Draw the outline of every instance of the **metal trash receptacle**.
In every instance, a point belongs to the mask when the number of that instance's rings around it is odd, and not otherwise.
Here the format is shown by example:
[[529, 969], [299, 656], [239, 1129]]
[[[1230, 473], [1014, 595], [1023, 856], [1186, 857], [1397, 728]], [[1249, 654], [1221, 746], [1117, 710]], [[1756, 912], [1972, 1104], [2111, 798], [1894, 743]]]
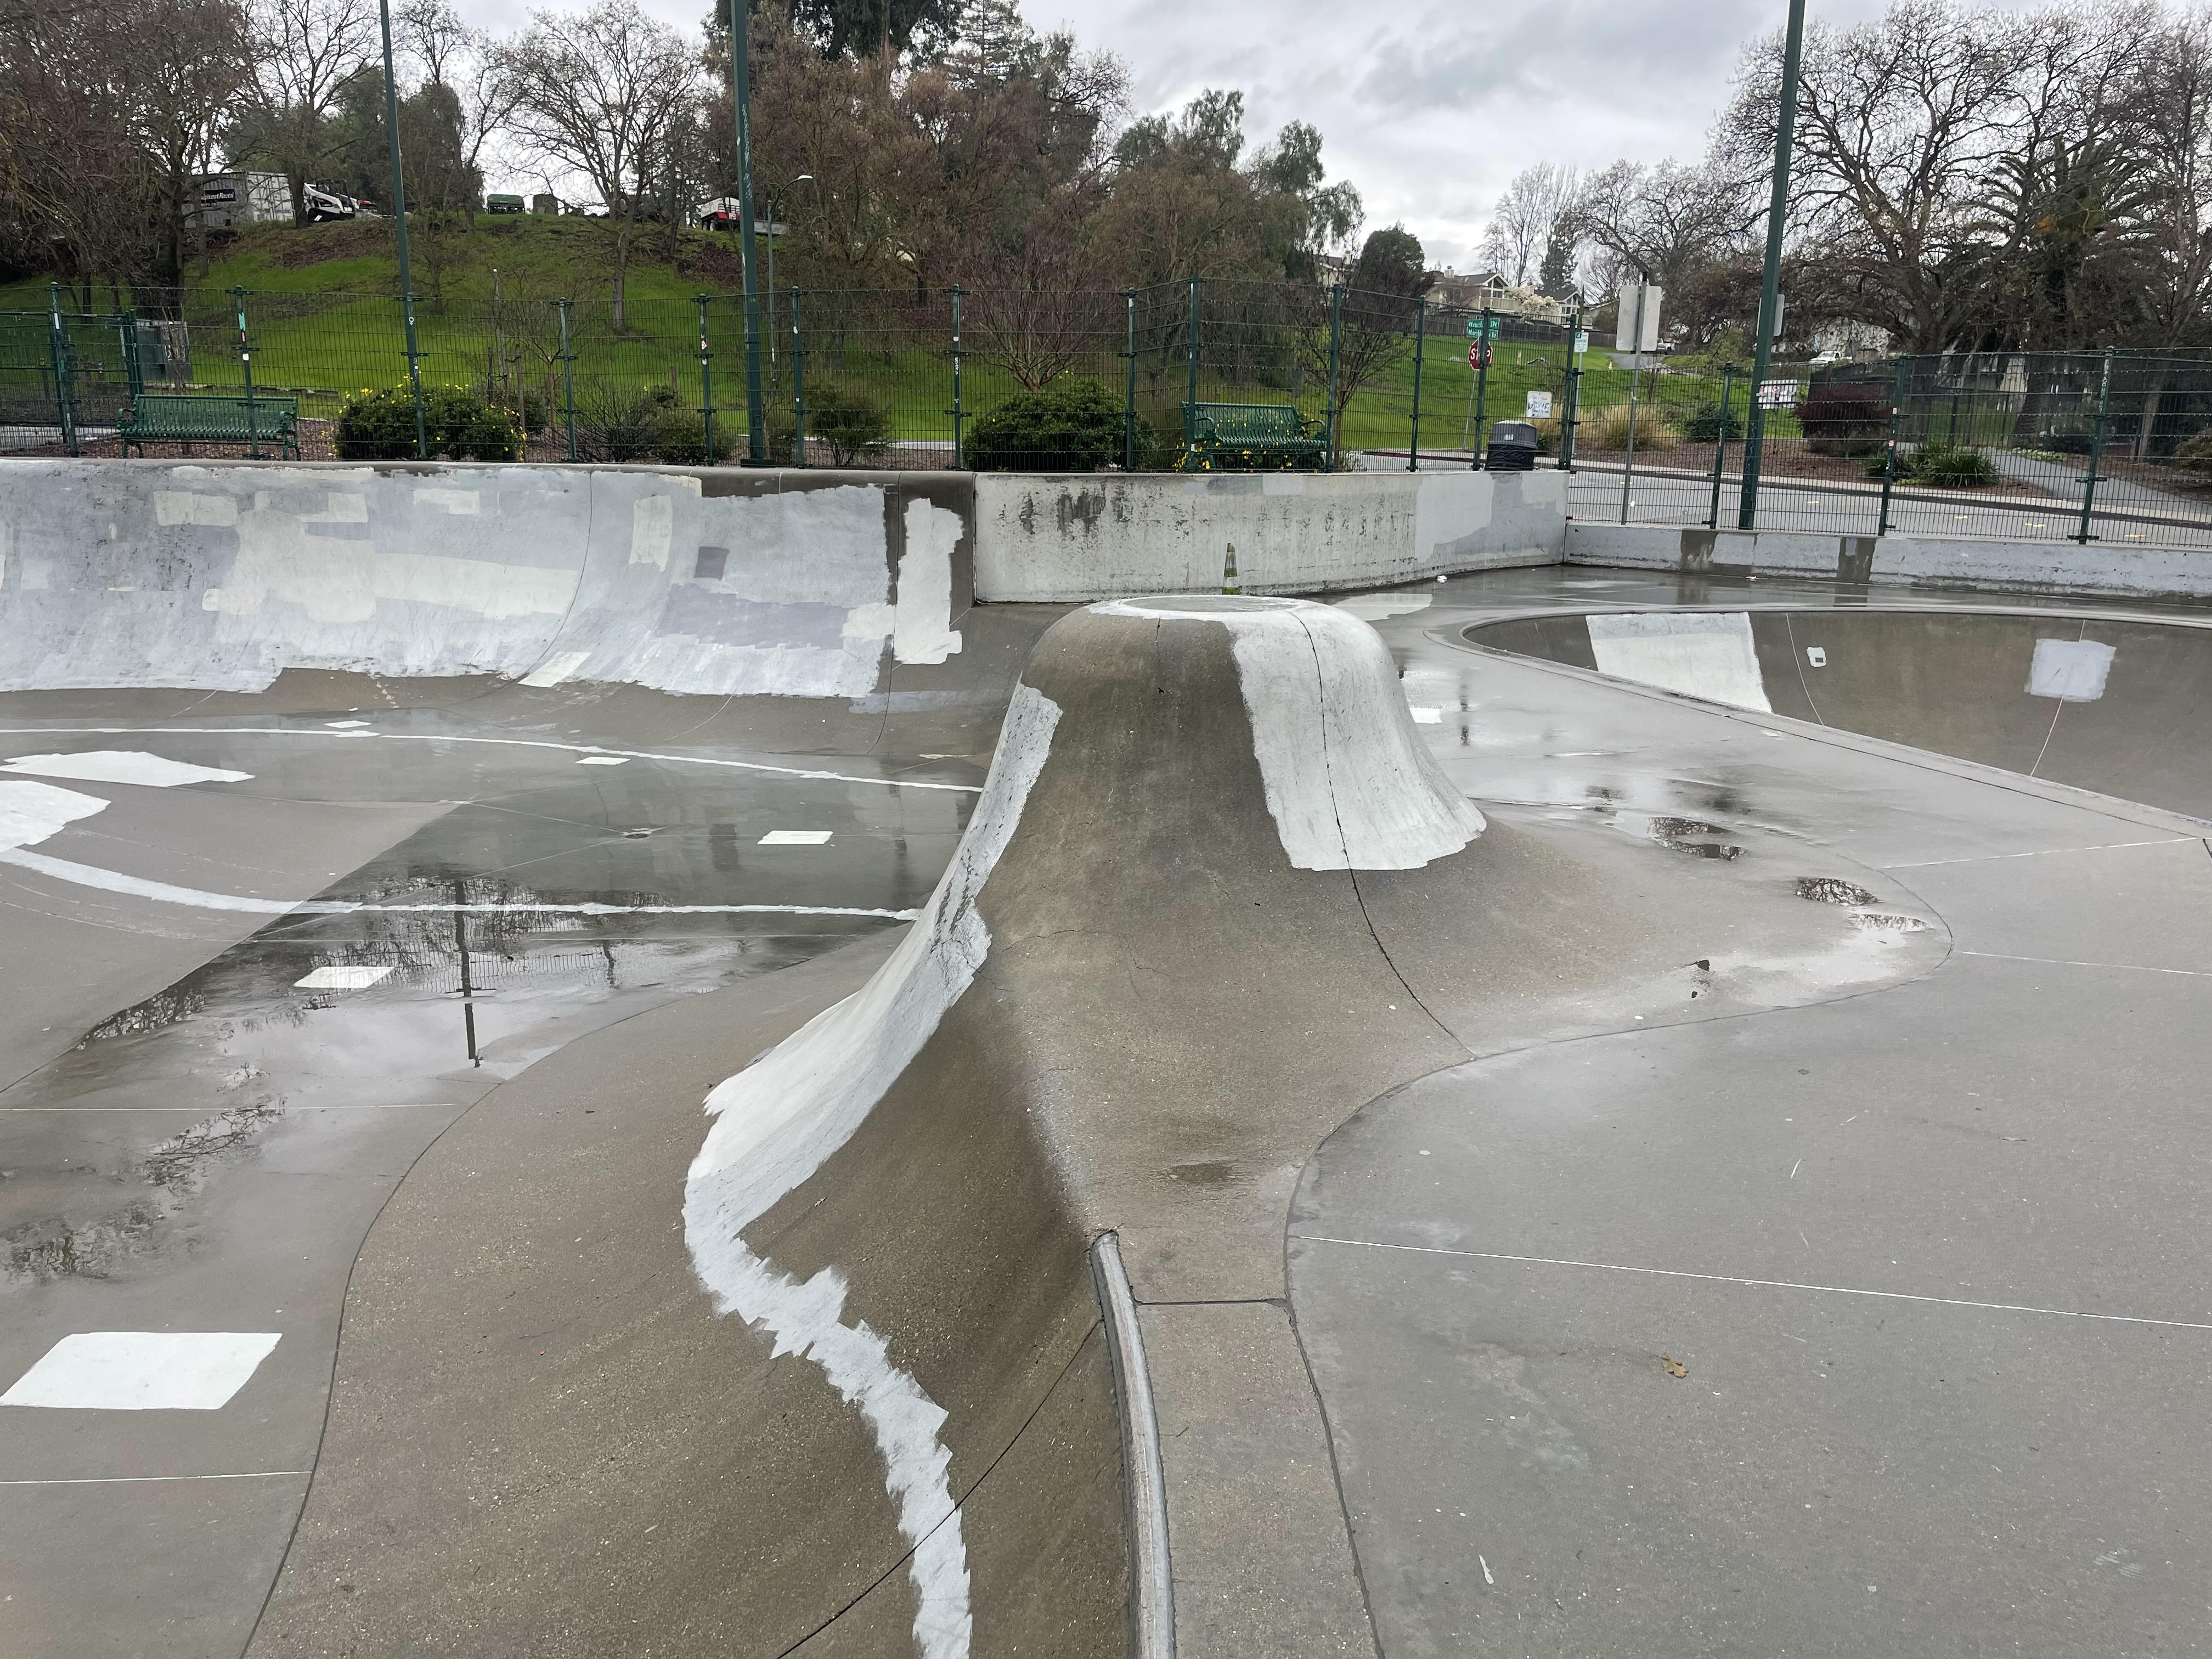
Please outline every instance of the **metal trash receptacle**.
[[1502, 420], [1494, 423], [1485, 453], [1485, 467], [1492, 471], [1528, 471], [1534, 468], [1539, 441], [1535, 426], [1528, 421]]

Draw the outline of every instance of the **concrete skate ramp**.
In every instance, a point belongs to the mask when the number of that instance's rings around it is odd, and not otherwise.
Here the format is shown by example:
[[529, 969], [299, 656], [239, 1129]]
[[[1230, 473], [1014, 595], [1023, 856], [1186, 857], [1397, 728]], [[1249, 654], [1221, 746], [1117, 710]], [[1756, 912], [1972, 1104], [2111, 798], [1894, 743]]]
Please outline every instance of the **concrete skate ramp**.
[[514, 688], [504, 711], [523, 720], [553, 703], [543, 692], [581, 684], [626, 688], [648, 704], [639, 726], [668, 729], [666, 697], [708, 696], [758, 706], [750, 739], [819, 750], [862, 745], [888, 709], [958, 702], [951, 687], [893, 684], [894, 670], [944, 665], [958, 653], [972, 586], [964, 481], [915, 474], [407, 465], [20, 462], [0, 473], [0, 689], [18, 713], [35, 714], [58, 692], [109, 694], [113, 707], [144, 713], [176, 691], [202, 714], [252, 706], [234, 700], [292, 679], [283, 700], [295, 705], [389, 708]]
[[2028, 611], [1747, 609], [1552, 616], [1480, 624], [1465, 630], [1471, 643], [1581, 667], [1717, 702], [1780, 714], [2212, 819], [2212, 629], [2203, 623]]
[[[1386, 1089], [1542, 1032], [1692, 1018], [1832, 995], [1922, 972], [1943, 948], [1940, 927], [1882, 935], [1715, 859], [1652, 891], [1650, 842], [1601, 825], [1544, 837], [1477, 812], [1421, 741], [1381, 640], [1343, 611], [1286, 599], [1117, 600], [1059, 621], [1023, 671], [982, 796], [943, 882], [887, 960], [873, 943], [775, 977], [773, 1000], [732, 993], [684, 1002], [573, 1044], [491, 1095], [421, 1159], [361, 1254], [318, 1476], [253, 1653], [1120, 1655], [1135, 1565], [1124, 1557], [1120, 1413], [1146, 1389], [1160, 1413], [1178, 1635], [1190, 1653], [1362, 1651], [1372, 1642], [1322, 1420], [1286, 1313], [1283, 1220], [1301, 1170], [1324, 1136]], [[1103, 1352], [1085, 1245], [1117, 1231], [1152, 1360], [1118, 1402]], [[1681, 924], [1720, 905], [1747, 963], [1681, 963]], [[1911, 902], [1884, 877], [1844, 869], [1882, 904]]]

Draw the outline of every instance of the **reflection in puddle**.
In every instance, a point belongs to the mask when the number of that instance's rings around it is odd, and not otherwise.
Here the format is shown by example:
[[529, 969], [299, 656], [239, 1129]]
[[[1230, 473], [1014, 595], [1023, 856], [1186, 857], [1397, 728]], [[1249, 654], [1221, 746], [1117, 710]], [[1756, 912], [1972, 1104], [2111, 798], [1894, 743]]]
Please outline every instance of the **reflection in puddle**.
[[1743, 848], [1723, 839], [1729, 832], [1720, 826], [1682, 817], [1618, 811], [1612, 815], [1614, 826], [1627, 835], [1655, 842], [1686, 855], [1714, 860], [1732, 860], [1741, 855]]
[[1841, 878], [1830, 877], [1800, 877], [1795, 883], [1797, 897], [1812, 902], [1836, 905], [1868, 905], [1876, 902], [1876, 896], [1862, 887]]

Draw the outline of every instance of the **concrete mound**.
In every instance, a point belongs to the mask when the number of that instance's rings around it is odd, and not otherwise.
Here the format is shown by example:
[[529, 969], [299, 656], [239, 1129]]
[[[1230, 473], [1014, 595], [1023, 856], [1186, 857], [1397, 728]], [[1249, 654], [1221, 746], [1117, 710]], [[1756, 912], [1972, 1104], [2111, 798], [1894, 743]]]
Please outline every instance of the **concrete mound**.
[[[1061, 618], [1023, 670], [978, 809], [921, 917], [879, 968], [862, 956], [793, 985], [775, 1030], [736, 992], [685, 1004], [580, 1041], [489, 1097], [417, 1165], [362, 1255], [316, 1488], [255, 1651], [782, 1652], [1118, 1655], [1129, 1630], [1121, 1452], [1087, 1249], [1110, 1229], [1129, 1271], [1162, 1423], [1177, 1628], [1188, 1650], [1330, 1651], [1371, 1640], [1320, 1415], [1286, 1313], [1284, 1224], [1302, 1169], [1322, 1139], [1377, 1095], [1533, 1030], [1612, 1020], [1656, 985], [1672, 1018], [1723, 1011], [1723, 994], [1673, 988], [1680, 932], [1638, 876], [1649, 844], [1594, 828], [1566, 848], [1475, 811], [1423, 743], [1381, 638], [1345, 611], [1291, 599], [1114, 600]], [[1780, 890], [1735, 937], [1872, 950], [1841, 915]], [[607, 1541], [609, 1508], [683, 1515], [676, 1537]], [[568, 1408], [520, 1408], [497, 1361], [511, 1355]], [[1921, 964], [1934, 932], [1881, 942], [1883, 974]], [[578, 1098], [622, 1103], [616, 1146]], [[781, 1037], [714, 1087], [707, 1066]], [[582, 1264], [568, 1241], [602, 1241]]]

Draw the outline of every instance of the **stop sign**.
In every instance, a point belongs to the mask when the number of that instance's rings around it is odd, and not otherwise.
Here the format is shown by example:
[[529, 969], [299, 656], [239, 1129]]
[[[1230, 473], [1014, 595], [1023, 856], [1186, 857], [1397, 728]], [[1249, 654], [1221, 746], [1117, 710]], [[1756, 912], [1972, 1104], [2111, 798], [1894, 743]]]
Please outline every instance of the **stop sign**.
[[1471, 368], [1480, 368], [1489, 358], [1488, 342], [1478, 340], [1470, 343], [1468, 350], [1468, 360]]

